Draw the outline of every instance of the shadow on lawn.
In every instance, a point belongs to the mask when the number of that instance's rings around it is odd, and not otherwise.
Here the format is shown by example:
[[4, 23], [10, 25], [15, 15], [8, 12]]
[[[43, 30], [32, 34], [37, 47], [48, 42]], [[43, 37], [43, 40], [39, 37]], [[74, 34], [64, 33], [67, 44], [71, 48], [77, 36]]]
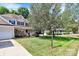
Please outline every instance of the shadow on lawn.
[[55, 40], [66, 41], [74, 40], [78, 40], [79, 42], [79, 38], [75, 38], [69, 37], [57, 37], [57, 36], [53, 38], [50, 36], [41, 36], [38, 38], [48, 40]]
[[56, 45], [58, 46], [53, 46], [52, 48], [62, 47], [64, 45]]
[[[40, 36], [39, 39], [46, 40], [50, 40], [51, 41], [55, 40], [60, 41], [64, 41], [68, 42], [72, 40], [76, 40], [79, 41], [79, 38], [66, 37], [57, 37], [57, 36], [53, 38], [50, 36]], [[58, 45], [54, 45], [53, 48], [51, 46], [48, 48], [53, 49], [58, 48], [64, 46], [61, 44], [56, 44]]]

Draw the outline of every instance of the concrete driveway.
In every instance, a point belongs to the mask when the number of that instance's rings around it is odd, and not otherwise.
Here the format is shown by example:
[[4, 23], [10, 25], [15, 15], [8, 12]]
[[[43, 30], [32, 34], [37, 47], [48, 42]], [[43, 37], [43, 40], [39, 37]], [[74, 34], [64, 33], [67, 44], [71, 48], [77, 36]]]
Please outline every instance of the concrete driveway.
[[33, 56], [26, 50], [24, 49], [26, 48], [24, 48], [18, 43], [16, 41], [12, 39], [7, 39], [9, 40], [0, 40], [0, 56]]

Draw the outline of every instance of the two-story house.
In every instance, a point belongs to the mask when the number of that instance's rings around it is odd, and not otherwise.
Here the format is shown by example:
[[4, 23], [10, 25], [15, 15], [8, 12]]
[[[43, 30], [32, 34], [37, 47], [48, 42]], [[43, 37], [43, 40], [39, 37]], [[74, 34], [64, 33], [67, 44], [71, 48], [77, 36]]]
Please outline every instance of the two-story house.
[[5, 15], [0, 15], [0, 39], [4, 39], [13, 38], [16, 36], [26, 36], [28, 31], [29, 32], [30, 32], [32, 28], [30, 26], [29, 28], [29, 23], [27, 19], [24, 19], [24, 17], [20, 15], [10, 14], [3, 14]]

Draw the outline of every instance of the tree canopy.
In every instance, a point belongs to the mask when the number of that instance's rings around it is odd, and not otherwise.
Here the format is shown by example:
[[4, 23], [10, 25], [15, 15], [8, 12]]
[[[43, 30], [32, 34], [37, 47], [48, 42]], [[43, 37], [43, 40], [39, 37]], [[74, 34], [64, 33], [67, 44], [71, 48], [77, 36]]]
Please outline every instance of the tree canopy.
[[11, 14], [15, 14], [19, 15], [19, 13], [15, 10], [12, 9], [8, 12]]
[[[58, 24], [59, 20], [58, 22], [59, 15], [58, 15], [61, 10], [60, 7], [61, 9], [61, 4], [55, 4], [51, 3], [53, 4], [43, 3], [40, 4], [36, 3], [38, 4], [33, 4], [31, 8], [32, 18], [31, 19], [33, 20], [30, 21], [32, 25], [35, 30], [49, 30], [47, 29], [51, 30], [51, 27], [55, 27], [53, 28], [58, 27]], [[51, 11], [51, 12], [50, 13], [50, 11]]]
[[78, 20], [78, 16], [79, 14], [78, 10], [79, 8], [77, 4], [70, 3], [72, 4], [65, 4], [65, 9], [62, 15], [63, 23], [66, 30], [67, 31], [71, 31], [75, 33], [78, 31], [78, 23], [74, 20]]
[[10, 10], [3, 6], [0, 6], [0, 14], [12, 14], [21, 15], [25, 18], [27, 18], [29, 14], [29, 10], [27, 8], [21, 7], [16, 10], [12, 9]]
[[9, 11], [6, 7], [0, 6], [0, 14], [4, 14], [9, 13]]
[[19, 8], [18, 9], [18, 13], [24, 17], [25, 18], [27, 18], [29, 14], [29, 10], [27, 8], [21, 7]]
[[49, 15], [47, 14], [49, 14], [50, 4], [33, 4], [31, 8], [32, 17], [32, 21], [31, 21], [33, 26], [35, 29], [44, 30], [46, 28], [48, 17], [49, 19]]

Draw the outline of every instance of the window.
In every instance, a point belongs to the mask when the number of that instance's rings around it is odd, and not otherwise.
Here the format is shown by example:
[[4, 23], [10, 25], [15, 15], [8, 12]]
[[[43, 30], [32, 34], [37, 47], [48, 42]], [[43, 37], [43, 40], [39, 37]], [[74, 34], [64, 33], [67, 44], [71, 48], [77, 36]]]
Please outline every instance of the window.
[[28, 23], [25, 23], [25, 26], [28, 26]]
[[15, 24], [15, 20], [9, 20], [10, 23]]
[[17, 25], [24, 25], [24, 22], [21, 22], [17, 21]]
[[21, 25], [24, 25], [24, 22], [21, 22]]
[[25, 23], [25, 26], [29, 26], [29, 24], [27, 23]]
[[17, 25], [20, 25], [20, 23], [21, 22], [17, 21]]

